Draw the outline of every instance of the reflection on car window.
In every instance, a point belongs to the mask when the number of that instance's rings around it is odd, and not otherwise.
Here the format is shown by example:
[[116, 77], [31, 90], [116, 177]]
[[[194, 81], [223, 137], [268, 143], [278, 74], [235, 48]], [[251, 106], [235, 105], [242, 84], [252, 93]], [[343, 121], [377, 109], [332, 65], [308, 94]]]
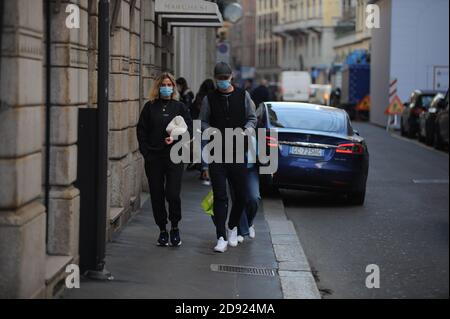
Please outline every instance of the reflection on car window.
[[425, 96], [421, 96], [420, 101], [420, 106], [425, 108], [429, 108], [434, 98], [434, 96], [432, 95], [423, 95]]
[[300, 129], [314, 131], [321, 131], [335, 133], [347, 133], [348, 129], [345, 118], [345, 114], [340, 112], [331, 111], [324, 109], [302, 109], [289, 106], [288, 107], [273, 105], [269, 107], [270, 124], [275, 127], [282, 128]]

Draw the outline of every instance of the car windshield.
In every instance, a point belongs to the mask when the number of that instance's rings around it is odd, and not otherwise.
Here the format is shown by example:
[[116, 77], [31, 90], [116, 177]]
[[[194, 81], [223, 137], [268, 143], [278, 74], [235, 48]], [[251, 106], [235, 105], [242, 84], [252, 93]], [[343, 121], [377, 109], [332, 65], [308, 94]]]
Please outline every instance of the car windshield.
[[300, 129], [304, 130], [328, 132], [332, 133], [345, 134], [348, 128], [346, 122], [346, 117], [344, 113], [332, 110], [328, 108], [322, 107], [311, 108], [295, 107], [295, 105], [279, 105], [273, 104], [268, 107], [270, 121], [271, 125], [278, 128]]
[[420, 105], [425, 108], [429, 108], [435, 96], [433, 95], [424, 95], [420, 97]]

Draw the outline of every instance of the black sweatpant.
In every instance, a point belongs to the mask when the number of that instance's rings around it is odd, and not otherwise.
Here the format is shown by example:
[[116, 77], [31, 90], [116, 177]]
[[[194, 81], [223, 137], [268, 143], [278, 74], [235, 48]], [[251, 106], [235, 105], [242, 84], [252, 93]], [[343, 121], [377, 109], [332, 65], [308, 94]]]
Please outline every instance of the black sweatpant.
[[[181, 201], [180, 197], [182, 178], [184, 167], [183, 163], [175, 164], [171, 161], [169, 154], [155, 155], [152, 154], [148, 156], [145, 162], [145, 169], [149, 184], [152, 208], [156, 224], [159, 226], [160, 230], [165, 230], [168, 222], [168, 216], [173, 228], [174, 227], [178, 227], [178, 224], [182, 217], [181, 212]], [[169, 217], [166, 208], [166, 201], [168, 202], [169, 210]]]
[[227, 228], [232, 229], [238, 226], [243, 212], [245, 208], [247, 197], [246, 192], [247, 170], [247, 164], [224, 164], [212, 163], [209, 167], [210, 176], [214, 195], [214, 214], [213, 221], [216, 226], [217, 238], [223, 237], [226, 241], [227, 239], [226, 223], [228, 215], [228, 202], [229, 200], [227, 192], [227, 179], [235, 191], [236, 197], [233, 203]]

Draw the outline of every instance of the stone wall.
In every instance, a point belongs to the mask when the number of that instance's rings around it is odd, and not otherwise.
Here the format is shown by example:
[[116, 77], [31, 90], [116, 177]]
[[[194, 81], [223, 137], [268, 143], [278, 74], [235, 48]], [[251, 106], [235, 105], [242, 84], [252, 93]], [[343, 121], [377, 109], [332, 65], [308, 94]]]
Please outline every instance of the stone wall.
[[[52, 1], [51, 32], [51, 86], [50, 153], [50, 200], [48, 210], [48, 231], [47, 251], [49, 255], [78, 257], [79, 210], [80, 202], [79, 191], [73, 185], [77, 178], [77, 148], [78, 126], [78, 108], [88, 106], [88, 0], [73, 0], [69, 1], [62, 1], [59, 5], [56, 1]], [[71, 29], [64, 27], [67, 16], [65, 7], [69, 4], [77, 4], [80, 9], [80, 29]]]
[[[77, 179], [78, 137], [78, 109], [97, 107], [98, 6], [98, 0], [51, 0], [50, 66], [45, 64], [46, 32], [45, 0], [2, 0], [5, 9], [0, 60], [0, 289], [0, 298], [14, 298], [53, 297], [58, 288], [64, 287], [65, 265], [78, 262], [80, 199], [80, 192], [74, 185]], [[140, 197], [142, 190], [148, 190], [142, 157], [139, 153], [136, 132], [138, 119], [153, 80], [163, 69], [173, 72], [176, 58], [173, 34], [165, 34], [155, 18], [154, 0], [111, 0], [111, 13], [118, 7], [117, 23], [112, 28], [110, 58], [109, 148], [107, 239], [140, 208]], [[214, 30], [203, 40], [201, 48], [211, 44], [204, 60], [211, 68], [202, 65], [200, 78], [212, 68], [214, 57]], [[75, 3], [80, 9], [80, 29], [68, 29], [65, 25], [67, 15], [66, 6]], [[44, 207], [46, 166], [45, 155], [48, 142], [50, 146], [50, 188], [48, 208]], [[46, 128], [46, 72], [49, 67], [51, 76], [50, 99], [50, 126]], [[50, 139], [46, 140], [46, 129], [49, 129]]]
[[[133, 209], [133, 205], [139, 199], [140, 189], [135, 186], [137, 168], [140, 163], [136, 153], [137, 149], [136, 128], [139, 111], [139, 82], [140, 72], [139, 68], [140, 62], [140, 25], [141, 1], [129, 1], [121, 0], [112, 3], [112, 11], [116, 5], [119, 11], [118, 16], [112, 31], [111, 42], [110, 77], [109, 131], [110, 182], [111, 182], [109, 203], [115, 214], [110, 214], [110, 223], [129, 215]], [[118, 226], [129, 218], [118, 220]]]
[[43, 34], [43, 0], [3, 0], [5, 13], [1, 51], [0, 116], [0, 250], [0, 298], [41, 297], [44, 293], [44, 288], [46, 245], [45, 241], [46, 223], [45, 209], [40, 200], [42, 177], [41, 172], [42, 158], [43, 114]]

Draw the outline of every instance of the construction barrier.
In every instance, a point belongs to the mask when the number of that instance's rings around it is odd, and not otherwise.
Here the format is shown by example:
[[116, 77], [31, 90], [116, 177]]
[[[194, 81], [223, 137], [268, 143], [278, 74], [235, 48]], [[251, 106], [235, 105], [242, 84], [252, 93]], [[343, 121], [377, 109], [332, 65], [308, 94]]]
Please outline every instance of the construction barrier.
[[388, 132], [393, 129], [396, 130], [400, 129], [400, 125], [401, 115], [403, 113], [404, 107], [402, 102], [398, 95], [397, 85], [399, 80], [394, 79], [390, 82], [389, 99], [390, 103], [384, 114], [388, 115], [388, 118], [386, 128]]

